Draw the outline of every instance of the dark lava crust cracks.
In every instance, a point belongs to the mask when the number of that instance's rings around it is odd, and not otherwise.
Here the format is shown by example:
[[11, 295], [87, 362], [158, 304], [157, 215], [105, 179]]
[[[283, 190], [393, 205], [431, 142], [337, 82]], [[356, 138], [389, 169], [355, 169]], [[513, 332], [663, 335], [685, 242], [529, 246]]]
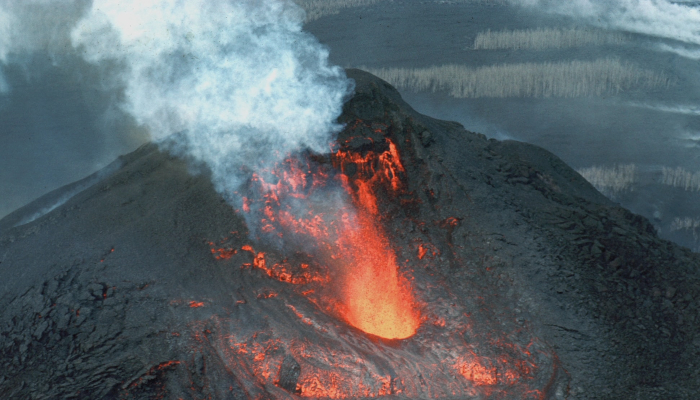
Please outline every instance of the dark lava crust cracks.
[[[548, 399], [693, 399], [700, 390], [700, 260], [697, 255], [657, 237], [649, 222], [613, 204], [558, 158], [540, 148], [517, 142], [498, 142], [464, 130], [459, 124], [426, 118], [412, 110], [388, 84], [358, 70], [347, 71], [357, 83], [355, 96], [346, 104], [340, 122], [347, 124], [337, 141], [352, 151], [384, 151], [387, 138], [397, 145], [406, 173], [400, 177], [407, 188], [398, 194], [379, 193], [382, 223], [403, 266], [410, 266], [425, 318], [416, 341], [440, 333], [441, 324], [468, 314], [473, 323], [466, 341], [491, 344], [483, 354], [498, 356], [504, 342], [537, 350], [538, 371], [531, 382]], [[273, 342], [281, 331], [330, 346], [351, 337], [356, 343], [343, 345], [373, 363], [367, 369], [393, 377], [386, 398], [403, 398], [399, 377], [384, 344], [363, 339], [361, 334], [310, 305], [292, 286], [239, 266], [252, 262], [253, 255], [241, 251], [226, 261], [213, 257], [210, 242], [237, 248], [250, 244], [273, 260], [289, 257], [264, 244], [249, 239], [244, 221], [214, 190], [205, 172], [194, 173], [185, 163], [149, 145], [120, 158], [121, 168], [29, 225], [12, 226], [63, 194], [60, 189], [0, 220], [0, 397], [14, 399], [293, 398], [299, 378], [311, 365], [278, 344], [265, 350], [264, 356], [275, 361], [276, 385], [252, 384], [258, 371], [242, 366], [226, 349], [236, 331], [237, 345]], [[519, 398], [506, 390], [494, 393], [492, 398]], [[315, 330], [319, 327], [337, 333], [333, 340]], [[394, 345], [395, 352], [411, 350]]]

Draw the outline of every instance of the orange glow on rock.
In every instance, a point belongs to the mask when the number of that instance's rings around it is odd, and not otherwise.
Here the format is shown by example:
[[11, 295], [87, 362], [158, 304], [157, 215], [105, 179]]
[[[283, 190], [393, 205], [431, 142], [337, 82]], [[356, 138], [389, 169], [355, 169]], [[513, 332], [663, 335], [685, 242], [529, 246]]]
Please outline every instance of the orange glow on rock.
[[375, 222], [378, 211], [377, 200], [374, 193], [377, 187], [383, 184], [395, 191], [401, 190], [401, 182], [398, 174], [405, 171], [394, 143], [388, 140], [389, 150], [379, 154], [368, 152], [364, 157], [356, 153], [338, 151], [335, 155], [335, 163], [344, 173], [349, 163], [356, 163], [359, 173], [354, 174], [351, 181], [343, 174], [343, 186], [359, 206], [356, 218], [350, 219], [346, 213], [341, 218], [342, 228], [337, 241], [341, 260], [351, 267], [351, 272], [344, 276], [343, 289], [344, 306], [341, 312], [348, 323], [368, 333], [388, 339], [402, 339], [412, 336], [420, 325], [412, 292], [406, 281], [398, 273], [398, 267], [395, 254], [391, 248], [389, 241]]
[[495, 368], [487, 368], [476, 360], [470, 360], [459, 365], [459, 373], [477, 386], [488, 385], [494, 385], [498, 383], [496, 372]]
[[314, 272], [306, 270], [309, 266], [305, 264], [301, 264], [299, 268], [301, 271], [295, 271], [285, 260], [281, 263], [276, 263], [271, 266], [269, 266], [265, 258], [265, 252], [259, 252], [255, 257], [252, 264], [243, 264], [243, 267], [250, 267], [262, 270], [266, 275], [281, 282], [291, 283], [297, 285], [303, 285], [312, 282], [324, 283], [328, 282], [328, 278]]
[[414, 301], [411, 291], [398, 275], [396, 257], [385, 238], [380, 233], [375, 225], [367, 217], [360, 217], [354, 226], [344, 218], [344, 229], [338, 241], [343, 262], [352, 267], [352, 272], [344, 276], [343, 293], [344, 306], [341, 312], [345, 320], [352, 325], [368, 333], [388, 339], [402, 339], [412, 336], [420, 325], [414, 309]]
[[210, 246], [212, 246], [211, 251], [211, 252], [215, 257], [217, 259], [229, 259], [233, 257], [237, 252], [238, 251], [234, 249], [224, 248], [214, 248], [214, 243], [210, 241]]
[[[427, 222], [411, 215], [411, 221], [422, 233], [411, 234], [401, 249], [392, 247], [392, 231], [384, 231], [384, 226], [399, 229], [406, 224], [386, 223], [404, 214], [396, 209], [418, 203], [414, 192], [421, 189], [409, 181], [396, 144], [385, 138], [351, 137], [330, 154], [291, 157], [269, 169], [253, 174], [240, 207], [250, 228], [251, 245], [233, 244], [226, 237], [210, 244], [212, 256], [228, 266], [242, 267], [254, 284], [249, 294], [238, 293], [230, 319], [217, 316], [196, 326], [193, 336], [205, 346], [214, 345], [226, 365], [240, 381], [249, 398], [268, 398], [274, 385], [288, 393], [275, 389], [280, 398], [352, 399], [357, 398], [501, 398], [542, 399], [550, 392], [561, 371], [544, 344], [533, 338], [527, 345], [528, 331], [519, 324], [514, 329], [499, 318], [493, 335], [483, 309], [462, 304], [431, 270], [451, 244], [425, 232], [428, 222], [452, 234], [463, 221], [456, 216]], [[246, 315], [275, 308], [275, 317], [255, 326]], [[434, 299], [418, 305], [410, 274], [415, 272], [421, 299]], [[488, 295], [476, 291], [472, 300], [489, 308]], [[375, 338], [412, 339], [403, 346]], [[329, 314], [355, 328], [350, 333], [347, 326], [329, 318]], [[286, 381], [292, 370], [297, 374], [294, 381]], [[422, 269], [410, 270], [410, 259]], [[373, 338], [363, 338], [363, 331]]]
[[421, 244], [422, 245], [419, 245], [418, 253], [418, 257], [419, 259], [423, 259], [423, 258], [426, 254], [427, 253], [427, 249]]
[[273, 298], [278, 296], [278, 293], [272, 290], [267, 289], [262, 291], [257, 295], [258, 300], [259, 299], [268, 299]]
[[[420, 325], [420, 319], [408, 280], [400, 274], [395, 254], [386, 235], [377, 222], [381, 218], [376, 192], [393, 193], [403, 190], [400, 174], [405, 172], [395, 145], [387, 139], [387, 150], [381, 153], [368, 152], [364, 154], [339, 150], [331, 155], [331, 164], [342, 173], [337, 174], [307, 160], [289, 159], [263, 175], [255, 174], [250, 184], [260, 192], [260, 201], [255, 201], [248, 197], [245, 201], [250, 211], [260, 216], [260, 232], [273, 238], [290, 238], [311, 245], [320, 261], [326, 264], [331, 272], [330, 280], [324, 279], [336, 290], [328, 291], [319, 299], [327, 310], [364, 332], [388, 339], [402, 339], [412, 336]], [[285, 267], [267, 265], [264, 253], [257, 253], [249, 246], [244, 246], [242, 250], [254, 253], [253, 267], [265, 271], [269, 276], [281, 281], [303, 284], [309, 282], [309, 278], [296, 280]], [[334, 203], [325, 201], [315, 202], [309, 200], [320, 197], [322, 201], [341, 192], [349, 200]], [[335, 192], [328, 187], [340, 189]]]

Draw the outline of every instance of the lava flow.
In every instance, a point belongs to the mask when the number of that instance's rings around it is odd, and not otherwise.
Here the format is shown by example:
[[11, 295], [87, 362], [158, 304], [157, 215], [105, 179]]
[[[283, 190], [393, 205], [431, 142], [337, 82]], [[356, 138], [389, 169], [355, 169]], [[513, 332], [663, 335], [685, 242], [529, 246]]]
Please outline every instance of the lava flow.
[[[407, 254], [407, 248], [394, 248], [384, 226], [392, 226], [393, 206], [412, 196], [408, 188], [408, 177], [394, 142], [388, 138], [350, 137], [344, 146], [327, 156], [303, 155], [285, 160], [269, 170], [253, 174], [240, 207], [257, 245], [242, 244], [239, 240], [211, 242], [213, 256], [290, 286], [241, 288], [230, 321], [221, 319], [214, 344], [251, 398], [284, 398], [291, 393], [302, 397], [340, 399], [398, 396], [409, 398], [502, 398], [541, 399], [563, 377], [554, 355], [519, 324], [502, 333], [506, 320], [493, 322], [476, 303], [466, 305], [423, 271], [400, 266], [397, 254]], [[416, 265], [425, 268], [438, 261], [439, 248], [428, 242], [417, 245]], [[449, 217], [437, 225], [454, 230], [460, 220]], [[365, 338], [337, 323], [338, 319], [370, 335]], [[411, 282], [415, 277], [422, 301], [419, 309]], [[411, 340], [404, 343], [388, 343], [377, 338]], [[310, 302], [299, 302], [290, 292], [306, 297]], [[249, 316], [263, 313], [271, 318], [256, 319]], [[482, 306], [500, 307], [498, 302]]]
[[[363, 155], [339, 150], [330, 157], [334, 168], [307, 159], [291, 158], [266, 173], [253, 175], [251, 192], [261, 194], [255, 202], [249, 198], [244, 199], [243, 209], [259, 223], [260, 234], [278, 242], [302, 247], [328, 266], [332, 280], [330, 284], [335, 290], [328, 290], [320, 300], [326, 309], [362, 331], [387, 339], [403, 339], [414, 335], [420, 323], [415, 301], [408, 280], [400, 273], [394, 252], [386, 235], [377, 224], [378, 208], [375, 189], [398, 191], [402, 187], [398, 174], [403, 170], [395, 145], [387, 139], [388, 150], [380, 154], [370, 151]], [[352, 175], [346, 172], [352, 168]]]
[[412, 295], [410, 290], [397, 273], [398, 268], [394, 254], [383, 236], [381, 236], [376, 227], [366, 216], [359, 216], [355, 226], [346, 220], [338, 243], [343, 262], [353, 266], [351, 273], [346, 274], [343, 287], [344, 310], [342, 312], [345, 320], [354, 326], [368, 333], [391, 339], [401, 339], [413, 336], [419, 324], [414, 308]]

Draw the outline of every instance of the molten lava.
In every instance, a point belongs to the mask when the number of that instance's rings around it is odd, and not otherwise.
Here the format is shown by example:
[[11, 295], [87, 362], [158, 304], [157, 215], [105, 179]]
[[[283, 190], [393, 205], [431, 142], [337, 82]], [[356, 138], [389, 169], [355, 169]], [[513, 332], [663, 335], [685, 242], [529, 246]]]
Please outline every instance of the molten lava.
[[[255, 174], [252, 183], [260, 194], [259, 202], [246, 197], [244, 210], [259, 217], [261, 235], [310, 248], [313, 255], [328, 264], [335, 292], [319, 299], [327, 309], [348, 323], [365, 332], [387, 339], [403, 339], [414, 335], [420, 323], [413, 295], [407, 279], [400, 274], [395, 254], [386, 235], [377, 223], [379, 210], [375, 191], [380, 190], [396, 192], [402, 189], [399, 173], [404, 171], [395, 145], [387, 139], [388, 150], [380, 154], [371, 151], [364, 154], [338, 150], [332, 157], [333, 170], [308, 160], [289, 159], [264, 175]], [[351, 177], [345, 172], [352, 167], [354, 171]], [[228, 253], [217, 251], [220, 256]]]
[[413, 308], [414, 301], [410, 290], [400, 278], [395, 255], [386, 240], [367, 216], [360, 216], [356, 222], [356, 226], [345, 219], [343, 230], [338, 242], [342, 261], [353, 270], [344, 277], [343, 290], [344, 308], [342, 312], [344, 319], [352, 325], [368, 333], [385, 338], [394, 339], [402, 339], [412, 336], [420, 324]]
[[[388, 139], [350, 137], [340, 149], [328, 156], [301, 156], [288, 159], [267, 171], [260, 171], [252, 177], [241, 205], [253, 238], [260, 239], [254, 246], [226, 239], [209, 243], [213, 257], [243, 268], [260, 277], [291, 285], [285, 289], [253, 286], [238, 293], [231, 321], [207, 321], [207, 325], [223, 323], [207, 341], [217, 339], [214, 344], [251, 398], [269, 398], [272, 390], [275, 398], [288, 398], [286, 394], [325, 399], [376, 398], [386, 396], [413, 398], [499, 398], [544, 399], [560, 372], [556, 359], [540, 341], [530, 338], [518, 323], [516, 329], [501, 334], [489, 328], [489, 319], [475, 315], [484, 312], [474, 304], [466, 306], [423, 270], [409, 270], [420, 283], [422, 303], [419, 314], [407, 270], [401, 268], [389, 236], [382, 226], [398, 226], [388, 221], [395, 205], [413, 201], [406, 174], [396, 145]], [[415, 263], [426, 268], [440, 261], [439, 237], [416, 235], [414, 241]], [[412, 338], [410, 342], [398, 345], [360, 337], [329, 316], [377, 337], [392, 339]], [[451, 232], [459, 227], [461, 219], [451, 217], [435, 222], [439, 228]], [[249, 315], [263, 312], [275, 316], [258, 321]], [[288, 289], [310, 301], [301, 303]], [[421, 334], [414, 336], [422, 321]], [[513, 392], [517, 397], [502, 397]], [[503, 319], [497, 327], [506, 326]], [[210, 332], [202, 327], [196, 331]]]

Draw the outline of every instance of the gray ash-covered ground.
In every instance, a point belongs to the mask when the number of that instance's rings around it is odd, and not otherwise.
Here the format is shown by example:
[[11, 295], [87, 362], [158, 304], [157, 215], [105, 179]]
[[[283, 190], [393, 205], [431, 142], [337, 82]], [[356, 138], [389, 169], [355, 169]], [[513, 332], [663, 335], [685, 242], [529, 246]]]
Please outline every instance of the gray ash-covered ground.
[[[337, 140], [343, 149], [360, 153], [385, 151], [387, 139], [396, 145], [405, 171], [398, 175], [404, 188], [400, 192], [378, 191], [379, 224], [384, 228], [403, 273], [410, 275], [416, 299], [421, 305], [422, 324], [415, 336], [398, 342], [371, 337], [339, 320], [310, 299], [308, 290], [322, 290], [321, 283], [306, 278], [324, 269], [311, 255], [250, 238], [243, 216], [214, 191], [206, 173], [149, 145], [119, 159], [122, 167], [45, 215], [25, 225], [14, 226], [74, 188], [66, 187], [0, 220], [0, 398], [144, 398], [261, 398], [328, 397], [447, 398], [692, 399], [699, 390], [700, 258], [688, 250], [658, 238], [652, 224], [609, 201], [557, 157], [537, 147], [517, 142], [499, 142], [465, 130], [459, 124], [432, 119], [415, 113], [390, 86], [368, 74], [349, 69], [358, 86], [339, 121], [347, 125]], [[312, 157], [319, 164], [331, 165], [329, 154]], [[269, 266], [288, 265], [284, 279]]]

